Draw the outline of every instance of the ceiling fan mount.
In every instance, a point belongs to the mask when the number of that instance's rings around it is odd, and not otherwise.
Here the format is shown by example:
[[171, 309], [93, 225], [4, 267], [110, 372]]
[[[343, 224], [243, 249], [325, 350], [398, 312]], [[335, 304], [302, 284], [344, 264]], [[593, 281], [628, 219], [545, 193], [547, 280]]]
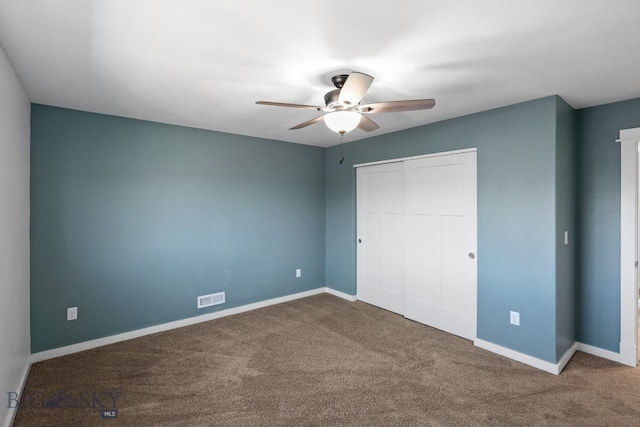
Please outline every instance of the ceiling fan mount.
[[361, 105], [362, 100], [374, 80], [372, 76], [355, 71], [350, 74], [341, 74], [333, 76], [331, 80], [336, 89], [331, 90], [324, 95], [325, 107], [318, 106], [265, 101], [257, 101], [256, 104], [262, 105], [310, 109], [327, 112], [327, 115], [317, 117], [290, 128], [290, 130], [296, 130], [316, 123], [323, 120], [330, 129], [338, 133], [343, 134], [357, 128], [369, 132], [380, 128], [377, 124], [363, 114], [390, 112], [399, 112], [431, 109], [435, 104], [435, 99], [421, 99], [394, 101], [390, 101]]
[[336, 88], [341, 89], [347, 80], [349, 76], [348, 74], [339, 74], [341, 75], [336, 75], [331, 78], [332, 83], [333, 83]]

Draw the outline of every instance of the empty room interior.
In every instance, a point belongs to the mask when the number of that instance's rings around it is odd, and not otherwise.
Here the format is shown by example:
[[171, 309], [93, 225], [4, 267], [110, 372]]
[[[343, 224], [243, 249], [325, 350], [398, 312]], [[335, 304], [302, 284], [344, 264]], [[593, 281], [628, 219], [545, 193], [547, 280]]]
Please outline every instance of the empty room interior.
[[640, 416], [640, 374], [638, 370], [638, 177], [640, 130], [640, 5], [636, 0], [536, 2], [493, 1], [220, 1], [4, 0], [0, 2], [0, 390], [0, 425], [367, 425], [636, 425]]

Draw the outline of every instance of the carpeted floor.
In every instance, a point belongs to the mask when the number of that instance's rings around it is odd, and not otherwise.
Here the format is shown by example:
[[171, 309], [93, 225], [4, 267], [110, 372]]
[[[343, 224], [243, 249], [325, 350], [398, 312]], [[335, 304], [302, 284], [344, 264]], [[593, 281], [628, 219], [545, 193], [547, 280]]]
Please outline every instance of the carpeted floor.
[[224, 426], [297, 425], [412, 426], [640, 426], [640, 371], [578, 352], [559, 377], [552, 375], [477, 348], [467, 341], [360, 302], [353, 303], [324, 294], [33, 364], [14, 426]]

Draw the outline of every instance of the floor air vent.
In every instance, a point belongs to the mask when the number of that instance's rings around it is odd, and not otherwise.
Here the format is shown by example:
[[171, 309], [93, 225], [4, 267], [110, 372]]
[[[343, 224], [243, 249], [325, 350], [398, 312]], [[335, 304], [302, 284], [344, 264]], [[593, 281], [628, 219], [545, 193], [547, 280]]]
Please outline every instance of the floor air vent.
[[212, 294], [200, 296], [197, 297], [197, 307], [198, 309], [225, 303], [225, 292], [220, 292]]

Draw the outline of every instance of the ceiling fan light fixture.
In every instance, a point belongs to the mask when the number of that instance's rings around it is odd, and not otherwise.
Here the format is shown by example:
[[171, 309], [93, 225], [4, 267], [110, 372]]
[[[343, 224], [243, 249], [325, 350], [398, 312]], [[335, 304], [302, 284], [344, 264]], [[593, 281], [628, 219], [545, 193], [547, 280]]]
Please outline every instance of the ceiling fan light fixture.
[[418, 99], [378, 102], [370, 104], [361, 105], [361, 101], [366, 94], [374, 79], [372, 76], [355, 71], [350, 74], [341, 74], [333, 77], [332, 82], [336, 88], [328, 92], [324, 95], [325, 106], [308, 105], [266, 101], [257, 101], [256, 103], [262, 105], [310, 109], [329, 113], [323, 116], [318, 116], [290, 128], [288, 130], [298, 130], [319, 122], [324, 121], [329, 129], [341, 135], [351, 131], [357, 127], [364, 132], [373, 132], [381, 127], [368, 117], [368, 113], [387, 113], [424, 110], [432, 109], [435, 104], [435, 99]]
[[337, 111], [326, 114], [324, 120], [328, 128], [337, 133], [342, 134], [349, 132], [356, 128], [360, 122], [362, 116], [358, 113], [353, 111]]

